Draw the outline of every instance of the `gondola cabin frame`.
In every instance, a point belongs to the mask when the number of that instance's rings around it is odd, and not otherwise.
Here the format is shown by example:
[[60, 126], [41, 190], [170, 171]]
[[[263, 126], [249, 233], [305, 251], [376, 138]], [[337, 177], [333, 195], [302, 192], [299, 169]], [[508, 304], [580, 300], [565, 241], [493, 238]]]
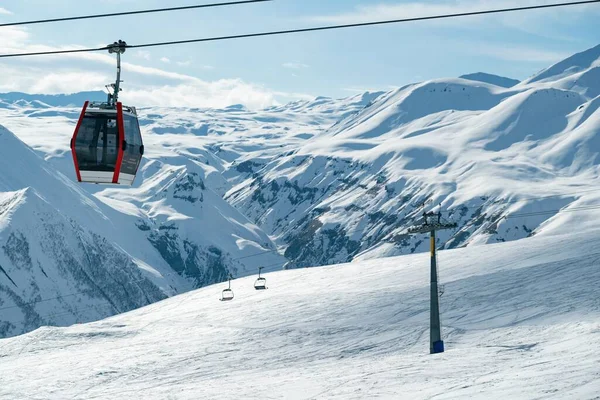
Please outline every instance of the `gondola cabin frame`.
[[86, 100], [71, 140], [71, 148], [77, 179], [80, 182], [100, 184], [111, 184], [132, 185], [141, 161], [144, 150], [136, 108], [124, 106], [120, 101], [113, 106], [107, 103], [92, 103]]

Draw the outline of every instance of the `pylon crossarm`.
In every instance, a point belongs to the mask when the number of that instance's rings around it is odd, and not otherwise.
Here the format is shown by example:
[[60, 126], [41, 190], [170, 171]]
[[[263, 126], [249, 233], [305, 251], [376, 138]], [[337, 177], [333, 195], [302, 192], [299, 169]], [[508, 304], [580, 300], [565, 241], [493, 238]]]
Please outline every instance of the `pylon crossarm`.
[[419, 226], [409, 228], [407, 232], [411, 234], [428, 233], [434, 231], [450, 229], [453, 229], [457, 227], [457, 223], [449, 224], [440, 224], [434, 223], [436, 224], [427, 224]]

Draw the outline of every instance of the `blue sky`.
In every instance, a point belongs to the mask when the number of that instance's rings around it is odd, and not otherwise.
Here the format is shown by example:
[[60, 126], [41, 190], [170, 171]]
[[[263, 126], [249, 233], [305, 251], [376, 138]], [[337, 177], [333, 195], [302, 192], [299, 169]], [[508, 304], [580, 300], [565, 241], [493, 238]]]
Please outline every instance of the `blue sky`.
[[[599, 44], [600, 26], [597, 22], [600, 12], [599, 4], [561, 9], [407, 24], [274, 37], [146, 49], [142, 51], [130, 50], [125, 55], [123, 99], [142, 105], [221, 106], [234, 103], [244, 103], [251, 107], [260, 107], [293, 99], [319, 95], [342, 97], [366, 90], [383, 90], [427, 79], [458, 76], [467, 73], [481, 71], [522, 79], [574, 53]], [[8, 53], [17, 51], [103, 45], [121, 38], [132, 44], [331, 24], [407, 17], [490, 8], [554, 3], [560, 0], [447, 0], [427, 1], [384, 0], [276, 0], [270, 3], [221, 8], [30, 26], [23, 28], [0, 28], [0, 53]], [[101, 88], [112, 79], [114, 69], [107, 53], [70, 56], [0, 60], [0, 91], [16, 90], [29, 92], [60, 93]], [[77, 0], [54, 0], [50, 7], [47, 0], [3, 0], [0, 7], [0, 21], [4, 22], [125, 10], [194, 4], [213, 1], [99, 0], [91, 2]]]

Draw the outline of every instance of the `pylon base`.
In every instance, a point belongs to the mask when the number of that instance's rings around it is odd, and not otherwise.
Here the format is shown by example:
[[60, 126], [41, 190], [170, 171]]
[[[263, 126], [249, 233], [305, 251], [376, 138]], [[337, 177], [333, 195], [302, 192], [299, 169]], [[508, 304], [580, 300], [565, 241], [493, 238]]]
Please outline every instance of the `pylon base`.
[[431, 354], [436, 354], [445, 352], [444, 351], [444, 342], [442, 341], [436, 341], [438, 342], [434, 342], [431, 349]]

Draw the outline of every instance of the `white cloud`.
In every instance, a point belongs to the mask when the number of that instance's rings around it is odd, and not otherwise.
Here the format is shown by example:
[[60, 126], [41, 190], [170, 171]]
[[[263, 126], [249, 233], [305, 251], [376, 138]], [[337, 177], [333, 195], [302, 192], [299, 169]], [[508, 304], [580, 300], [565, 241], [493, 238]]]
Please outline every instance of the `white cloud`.
[[211, 107], [221, 108], [234, 104], [243, 104], [252, 109], [265, 108], [279, 103], [274, 92], [259, 86], [247, 83], [238, 79], [224, 79], [211, 82], [196, 82], [192, 84], [185, 84], [156, 87], [140, 88], [124, 91], [121, 97], [123, 101], [140, 106], [156, 105], [161, 106]]
[[[258, 109], [280, 104], [284, 102], [300, 98], [313, 98], [307, 95], [279, 92], [238, 79], [225, 79], [214, 81], [206, 81], [193, 77], [180, 76], [181, 79], [163, 79], [156, 75], [146, 75], [134, 73], [124, 65], [123, 75], [124, 81], [121, 98], [124, 102], [138, 106], [162, 106], [217, 107], [221, 108], [234, 104], [242, 104], [251, 109]], [[110, 70], [79, 71], [56, 66], [51, 74], [44, 68], [30, 68], [16, 67], [0, 64], [0, 70], [4, 71], [0, 79], [0, 92], [15, 91], [50, 94], [69, 93], [91, 90], [102, 90], [105, 84], [112, 82], [114, 78]]]
[[78, 71], [71, 72], [50, 73], [43, 76], [32, 85], [30, 90], [34, 93], [68, 93], [72, 91], [73, 87], [72, 82], [85, 82], [91, 88], [98, 88], [103, 86], [109, 82], [112, 78], [101, 74]]
[[164, 63], [171, 63], [171, 60], [170, 59], [166, 57], [162, 57], [161, 59], [160, 57], [160, 61]]
[[288, 62], [281, 65], [283, 66], [283, 67], [291, 69], [302, 69], [309, 68], [309, 65], [303, 63], [293, 62]]
[[0, 46], [3, 48], [5, 44], [12, 43], [21, 44], [26, 41], [29, 37], [29, 35], [23, 28], [12, 27], [4, 27], [0, 29]]
[[[215, 81], [206, 81], [193, 76], [124, 61], [122, 65], [124, 83], [121, 98], [132, 105], [145, 106], [155, 105], [165, 106], [224, 107], [234, 104], [242, 104], [252, 109], [263, 108], [299, 98], [313, 98], [309, 95], [277, 92], [264, 87], [237, 79], [223, 79]], [[116, 62], [114, 57], [106, 53], [75, 53], [62, 55], [6, 59], [0, 60], [0, 91], [17, 91], [48, 94], [69, 93], [91, 90], [103, 90], [105, 85], [114, 81], [116, 70]], [[8, 53], [76, 48], [76, 46], [55, 47], [31, 44], [32, 39], [27, 31], [17, 28], [0, 29], [0, 53]], [[145, 54], [132, 53], [140, 60], [146, 60]], [[210, 65], [202, 69], [213, 69]]]
[[[185, 61], [176, 61], [175, 64], [179, 66], [185, 67], [193, 65], [191, 60], [187, 60]], [[214, 66], [208, 65], [196, 65], [195, 67], [199, 69], [206, 70], [214, 70], [215, 68]]]
[[151, 55], [149, 51], [142, 50], [138, 50], [134, 53], [136, 57], [141, 58], [146, 60], [150, 60], [151, 59]]
[[0, 7], [0, 15], [12, 15], [13, 13], [8, 10], [4, 8]]

